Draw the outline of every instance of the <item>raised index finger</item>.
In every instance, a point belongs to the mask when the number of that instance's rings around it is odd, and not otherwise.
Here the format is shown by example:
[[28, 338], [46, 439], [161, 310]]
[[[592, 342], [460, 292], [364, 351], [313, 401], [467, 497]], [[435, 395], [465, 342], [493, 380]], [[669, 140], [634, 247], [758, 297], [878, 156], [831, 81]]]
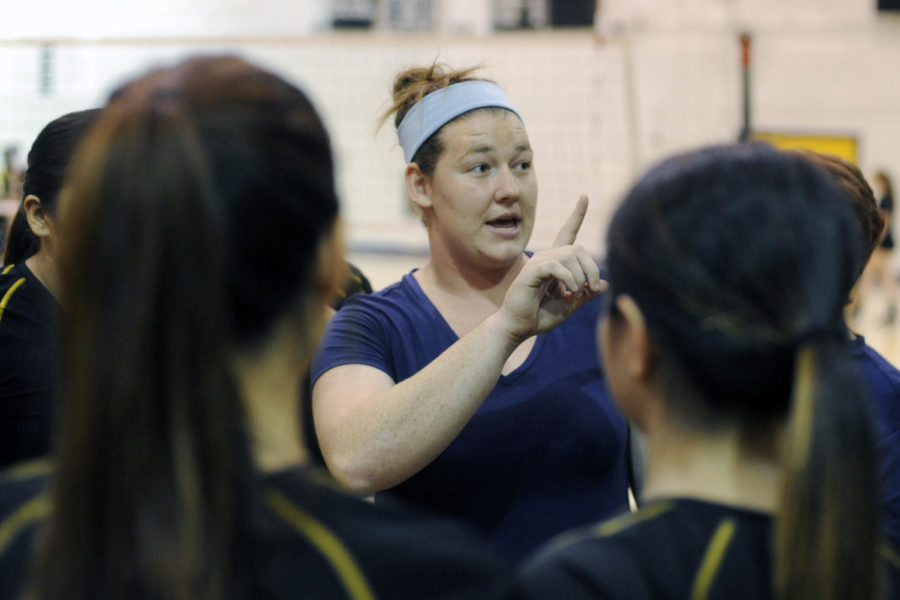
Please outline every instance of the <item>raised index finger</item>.
[[585, 217], [588, 205], [588, 197], [582, 194], [579, 198], [573, 211], [559, 231], [553, 243], [552, 248], [574, 244], [579, 230]]

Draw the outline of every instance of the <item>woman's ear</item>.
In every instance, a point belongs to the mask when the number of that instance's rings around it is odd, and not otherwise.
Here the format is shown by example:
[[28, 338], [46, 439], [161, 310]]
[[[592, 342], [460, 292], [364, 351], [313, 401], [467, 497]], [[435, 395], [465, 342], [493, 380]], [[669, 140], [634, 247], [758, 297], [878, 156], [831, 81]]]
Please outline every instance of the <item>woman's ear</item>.
[[52, 221], [47, 213], [44, 209], [39, 198], [33, 194], [29, 194], [24, 198], [23, 205], [25, 216], [31, 230], [37, 237], [49, 237], [52, 232]]
[[430, 208], [432, 204], [430, 196], [431, 190], [431, 182], [429, 177], [422, 172], [417, 164], [413, 162], [408, 164], [405, 173], [405, 179], [408, 196], [411, 202], [420, 209]]
[[610, 301], [615, 303], [609, 314], [602, 318], [599, 329], [600, 350], [609, 388], [621, 412], [641, 430], [646, 431], [650, 407], [655, 396], [653, 389], [655, 385], [656, 367], [655, 347], [649, 335], [643, 314], [635, 301], [626, 294], [620, 294]]
[[642, 380], [646, 380], [652, 375], [655, 364], [655, 347], [650, 337], [642, 311], [635, 301], [626, 294], [620, 294], [614, 301], [622, 320], [619, 333], [621, 337], [620, 344], [627, 344], [627, 360], [623, 366], [631, 377]]

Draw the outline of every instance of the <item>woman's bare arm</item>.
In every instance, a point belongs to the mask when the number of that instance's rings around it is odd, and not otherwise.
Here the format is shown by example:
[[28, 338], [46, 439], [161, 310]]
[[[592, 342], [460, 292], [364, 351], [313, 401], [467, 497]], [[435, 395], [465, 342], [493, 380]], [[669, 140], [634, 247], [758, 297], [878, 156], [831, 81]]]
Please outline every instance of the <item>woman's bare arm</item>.
[[418, 373], [399, 383], [380, 370], [366, 365], [350, 364], [336, 367], [321, 375], [313, 389], [313, 404], [317, 436], [330, 471], [341, 484], [360, 493], [370, 493], [397, 485], [424, 468], [451, 443], [492, 390], [512, 352], [527, 338], [552, 329], [582, 304], [599, 294], [604, 287], [595, 263], [583, 248], [572, 244], [586, 212], [586, 199], [581, 199], [557, 238], [555, 247], [532, 256], [510, 287], [500, 309], [463, 336]]

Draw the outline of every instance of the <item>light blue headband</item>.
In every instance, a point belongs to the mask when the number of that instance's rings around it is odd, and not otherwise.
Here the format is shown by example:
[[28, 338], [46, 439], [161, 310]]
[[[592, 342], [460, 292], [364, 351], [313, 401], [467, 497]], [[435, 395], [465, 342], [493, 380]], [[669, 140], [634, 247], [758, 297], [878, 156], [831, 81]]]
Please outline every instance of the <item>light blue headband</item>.
[[444, 125], [464, 113], [478, 108], [497, 107], [509, 110], [521, 117], [501, 88], [493, 83], [485, 81], [466, 81], [451, 85], [426, 95], [407, 112], [398, 128], [398, 137], [407, 163], [411, 162], [413, 157], [427, 139]]

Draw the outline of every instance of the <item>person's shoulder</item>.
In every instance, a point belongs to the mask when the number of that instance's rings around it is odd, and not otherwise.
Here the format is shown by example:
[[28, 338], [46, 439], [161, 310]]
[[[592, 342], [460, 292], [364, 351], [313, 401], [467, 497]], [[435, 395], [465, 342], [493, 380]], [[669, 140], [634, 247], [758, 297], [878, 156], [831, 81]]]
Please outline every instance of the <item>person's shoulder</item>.
[[310, 540], [314, 529], [321, 540], [328, 539], [331, 547], [343, 547], [343, 555], [356, 565], [379, 596], [395, 598], [504, 598], [508, 592], [509, 570], [505, 562], [484, 543], [461, 525], [417, 512], [397, 502], [381, 502], [375, 504], [349, 495], [337, 488], [324, 472], [309, 469], [286, 472], [267, 479], [264, 496], [267, 508], [301, 536]]
[[379, 291], [369, 294], [358, 294], [349, 298], [331, 319], [323, 339], [326, 346], [332, 342], [347, 339], [357, 343], [356, 337], [363, 335], [367, 340], [382, 339], [387, 343], [391, 340], [395, 342], [405, 339], [407, 334], [433, 327], [441, 318], [416, 281], [412, 273], [408, 273], [399, 281]]
[[375, 319], [379, 321], [391, 320], [409, 311], [410, 304], [414, 302], [414, 297], [405, 278], [380, 290], [364, 294], [354, 294], [344, 300], [332, 318], [332, 322], [343, 323], [349, 323], [364, 322], [369, 319]]
[[[765, 553], [771, 524], [770, 516], [707, 502], [677, 499], [653, 502], [633, 513], [627, 513], [599, 524], [561, 535], [523, 565], [517, 577], [516, 592], [522, 598], [549, 598], [554, 591], [566, 591], [560, 595], [569, 598], [678, 598], [688, 596], [699, 589], [712, 590], [719, 578], [715, 575], [734, 569], [733, 564], [760, 563], [758, 554]], [[749, 573], [752, 580], [744, 583], [755, 594], [761, 586], [768, 586], [767, 573]], [[718, 597], [728, 597], [732, 590], [714, 589]], [[722, 561], [726, 549], [732, 558]], [[739, 529], [741, 539], [733, 543]], [[733, 597], [756, 597], [741, 594]]]
[[637, 598], [650, 597], [643, 572], [641, 539], [646, 537], [648, 528], [652, 529], [661, 517], [673, 510], [672, 502], [658, 502], [643, 508], [639, 511], [626, 513], [600, 523], [579, 528], [559, 535], [540, 549], [520, 567], [515, 586], [516, 597], [532, 599], [556, 597], [577, 598]]
[[28, 278], [19, 265], [13, 264], [0, 267], [0, 306], [6, 307], [17, 295], [21, 297], [23, 289], [28, 284]]
[[[398, 500], [380, 497], [377, 503], [354, 496], [341, 489], [323, 469], [309, 468], [284, 472], [266, 479], [265, 492], [270, 508], [276, 504], [283, 508], [289, 505], [299, 508], [354, 544], [365, 546], [395, 546], [399, 548], [407, 544], [431, 539], [425, 547], [407, 548], [418, 553], [441, 552], [453, 545], [470, 546], [476, 553], [488, 548], [463, 525], [412, 508]], [[281, 498], [273, 504], [274, 498]], [[287, 513], [275, 511], [282, 515]]]
[[13, 328], [24, 327], [33, 327], [33, 323], [40, 323], [45, 321], [46, 317], [52, 313], [56, 306], [56, 301], [50, 292], [24, 264], [13, 264], [0, 268], [0, 332], [4, 329], [3, 324], [5, 320], [8, 328], [14, 320], [17, 324]]
[[0, 470], [0, 515], [6, 514], [23, 502], [45, 491], [47, 483], [53, 471], [52, 464], [49, 458], [41, 457], [6, 466]]
[[900, 370], [896, 367], [875, 349], [865, 342], [864, 338], [861, 337], [854, 340], [852, 347], [852, 354], [864, 369], [868, 366], [873, 369], [892, 380], [895, 384], [900, 384]]
[[398, 281], [370, 294], [356, 294], [348, 298], [339, 311], [338, 315], [345, 309], [353, 306], [364, 307], [389, 307], [399, 305], [405, 305], [418, 299], [419, 289], [412, 273], [408, 273]]
[[369, 294], [357, 294], [350, 297], [332, 317], [322, 336], [311, 367], [311, 379], [313, 386], [322, 374], [336, 367], [351, 364], [360, 364], [374, 367], [396, 378], [396, 367], [391, 349], [403, 347], [406, 332], [422, 328], [421, 311], [416, 309], [416, 301], [409, 290], [410, 284], [400, 281], [382, 290]]
[[879, 435], [882, 437], [900, 430], [900, 370], [891, 363], [873, 348], [867, 344], [863, 338], [859, 338], [853, 341], [852, 354], [863, 379], [866, 383], [878, 416]]
[[887, 585], [887, 592], [884, 596], [892, 600], [900, 599], [900, 553], [892, 544], [885, 543], [881, 546], [880, 551], [886, 573]]
[[9, 264], [0, 266], [0, 282], [5, 284], [9, 281], [15, 281], [26, 276], [22, 269], [22, 266], [18, 263], [14, 264]]

